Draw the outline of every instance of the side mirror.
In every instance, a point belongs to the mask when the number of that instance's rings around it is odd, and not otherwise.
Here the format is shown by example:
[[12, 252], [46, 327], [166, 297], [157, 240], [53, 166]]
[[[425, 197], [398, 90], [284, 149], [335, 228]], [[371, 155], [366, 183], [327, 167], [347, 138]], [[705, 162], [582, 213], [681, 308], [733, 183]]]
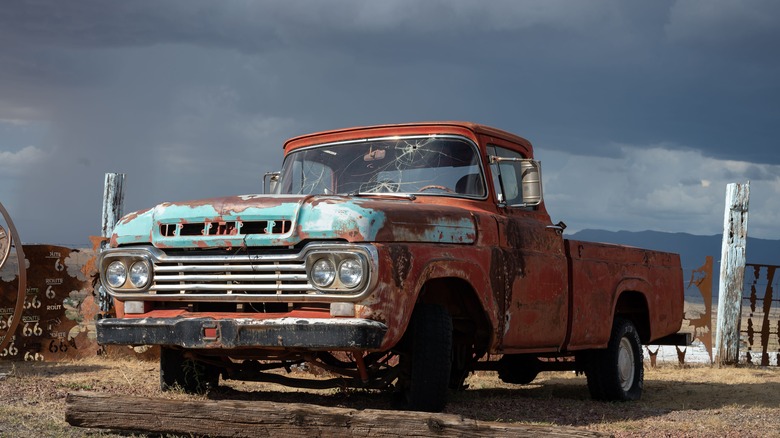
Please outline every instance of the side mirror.
[[489, 158], [491, 164], [497, 164], [495, 171], [499, 173], [498, 182], [500, 186], [496, 188], [499, 199], [499, 205], [503, 207], [508, 204], [513, 207], [532, 207], [540, 205], [543, 199], [542, 192], [541, 163], [532, 159], [491, 156]]
[[542, 192], [541, 165], [540, 161], [529, 160], [527, 159], [520, 162], [521, 172], [522, 199], [524, 206], [536, 206], [542, 203]]
[[263, 194], [276, 194], [278, 193], [280, 177], [280, 172], [268, 172], [264, 174], [263, 181]]

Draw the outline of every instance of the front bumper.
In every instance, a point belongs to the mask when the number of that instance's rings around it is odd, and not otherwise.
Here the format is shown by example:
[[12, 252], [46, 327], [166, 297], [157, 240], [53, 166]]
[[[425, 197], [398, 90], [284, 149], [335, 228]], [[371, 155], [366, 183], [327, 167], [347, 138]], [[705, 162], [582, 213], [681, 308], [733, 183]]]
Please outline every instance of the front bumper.
[[257, 319], [243, 318], [239, 319], [189, 318], [166, 318], [121, 319], [113, 318], [99, 320], [96, 324], [97, 340], [99, 344], [177, 346], [190, 349], [220, 349], [243, 348], [326, 350], [374, 350], [379, 348], [387, 330], [386, 325], [377, 321], [355, 318], [299, 318]]

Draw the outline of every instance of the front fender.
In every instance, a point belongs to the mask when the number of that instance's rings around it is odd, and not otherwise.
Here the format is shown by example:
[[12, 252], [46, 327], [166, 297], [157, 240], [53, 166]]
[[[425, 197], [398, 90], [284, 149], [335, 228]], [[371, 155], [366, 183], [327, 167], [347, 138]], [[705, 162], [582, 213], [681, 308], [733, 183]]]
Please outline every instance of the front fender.
[[425, 285], [432, 280], [453, 278], [466, 282], [477, 292], [477, 297], [488, 320], [494, 328], [499, 326], [497, 319], [500, 314], [499, 296], [486, 292], [491, 290], [487, 266], [490, 259], [490, 250], [473, 246], [417, 244], [378, 244], [379, 262], [379, 281], [376, 289], [367, 299], [360, 303], [357, 316], [383, 322], [388, 328], [381, 347], [385, 349], [392, 348], [400, 341], [407, 329], [416, 304]]

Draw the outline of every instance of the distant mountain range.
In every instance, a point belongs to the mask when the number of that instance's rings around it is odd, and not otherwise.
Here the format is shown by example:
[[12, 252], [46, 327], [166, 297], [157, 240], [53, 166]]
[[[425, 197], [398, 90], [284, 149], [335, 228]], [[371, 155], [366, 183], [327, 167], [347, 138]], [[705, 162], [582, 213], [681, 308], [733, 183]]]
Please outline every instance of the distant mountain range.
[[[586, 229], [566, 236], [571, 239], [596, 242], [613, 243], [670, 252], [680, 253], [685, 282], [689, 280], [692, 270], [705, 264], [705, 257], [709, 255], [713, 257], [713, 296], [717, 296], [722, 240], [722, 235], [701, 236], [684, 233], [671, 233], [652, 231], [633, 232], [623, 231], [614, 232], [601, 230]], [[748, 237], [746, 252], [746, 263], [773, 265], [780, 265], [780, 240], [771, 240]], [[686, 294], [693, 292], [689, 290]]]

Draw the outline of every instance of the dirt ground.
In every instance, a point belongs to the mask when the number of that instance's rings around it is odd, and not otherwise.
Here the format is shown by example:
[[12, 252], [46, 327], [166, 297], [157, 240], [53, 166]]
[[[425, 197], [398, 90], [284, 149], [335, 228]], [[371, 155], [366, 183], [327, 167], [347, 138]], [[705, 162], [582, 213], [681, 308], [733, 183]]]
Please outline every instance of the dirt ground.
[[[468, 378], [469, 390], [453, 393], [446, 412], [480, 420], [571, 426], [623, 436], [780, 436], [780, 368], [735, 367], [715, 368], [707, 366], [681, 367], [667, 364], [653, 369], [646, 363], [645, 392], [641, 401], [629, 403], [605, 403], [590, 401], [584, 377], [568, 373], [543, 373], [534, 384], [519, 386], [503, 384], [494, 373], [480, 372]], [[65, 397], [68, 392], [89, 391], [150, 397], [255, 400], [283, 402], [300, 402], [351, 408], [392, 409], [392, 396], [383, 392], [324, 390], [296, 390], [272, 384], [221, 382], [220, 388], [205, 396], [192, 396], [179, 393], [161, 393], [158, 388], [158, 368], [156, 363], [132, 359], [95, 358], [83, 361], [60, 363], [0, 362], [0, 437], [46, 436], [51, 437], [119, 437], [127, 434], [70, 427], [64, 420]]]

